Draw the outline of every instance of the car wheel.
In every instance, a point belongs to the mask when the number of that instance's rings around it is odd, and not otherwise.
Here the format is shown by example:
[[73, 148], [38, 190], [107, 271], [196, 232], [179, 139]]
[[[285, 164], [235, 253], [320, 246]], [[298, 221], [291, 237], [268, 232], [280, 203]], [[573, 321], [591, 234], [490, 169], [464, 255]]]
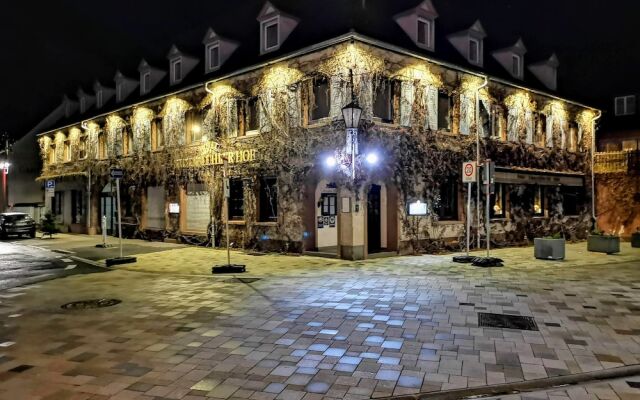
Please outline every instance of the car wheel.
[[5, 240], [7, 239], [7, 235], [6, 232], [0, 232], [0, 240]]
[[35, 229], [33, 230], [29, 233], [29, 237], [33, 239], [34, 238], [36, 237], [36, 233]]

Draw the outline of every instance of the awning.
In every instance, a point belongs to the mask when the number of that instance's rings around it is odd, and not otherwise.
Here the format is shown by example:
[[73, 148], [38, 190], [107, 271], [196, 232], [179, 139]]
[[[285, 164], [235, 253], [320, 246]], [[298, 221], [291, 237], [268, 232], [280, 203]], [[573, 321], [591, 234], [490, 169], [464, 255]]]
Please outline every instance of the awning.
[[555, 186], [559, 185], [576, 187], [580, 187], [584, 186], [584, 174], [580, 173], [537, 170], [529, 170], [504, 167], [496, 167], [495, 178], [495, 183], [516, 184], [545, 185], [550, 186]]

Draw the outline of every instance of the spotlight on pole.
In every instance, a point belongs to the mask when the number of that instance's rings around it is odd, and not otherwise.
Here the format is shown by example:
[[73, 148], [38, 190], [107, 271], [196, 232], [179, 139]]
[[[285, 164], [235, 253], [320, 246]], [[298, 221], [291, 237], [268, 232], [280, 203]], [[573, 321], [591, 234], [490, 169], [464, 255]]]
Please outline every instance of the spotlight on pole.
[[334, 156], [327, 156], [325, 160], [325, 165], [330, 168], [336, 167], [337, 161]]
[[377, 164], [379, 161], [379, 157], [377, 153], [373, 152], [372, 153], [368, 153], [365, 158], [367, 163], [372, 166]]

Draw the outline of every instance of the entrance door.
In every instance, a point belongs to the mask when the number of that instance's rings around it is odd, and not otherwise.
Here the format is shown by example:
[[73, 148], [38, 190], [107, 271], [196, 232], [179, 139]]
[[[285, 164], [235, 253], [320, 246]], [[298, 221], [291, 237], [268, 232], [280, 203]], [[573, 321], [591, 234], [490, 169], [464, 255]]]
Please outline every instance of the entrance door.
[[368, 248], [368, 253], [373, 253], [381, 251], [381, 186], [373, 184], [368, 194], [367, 205], [367, 226]]

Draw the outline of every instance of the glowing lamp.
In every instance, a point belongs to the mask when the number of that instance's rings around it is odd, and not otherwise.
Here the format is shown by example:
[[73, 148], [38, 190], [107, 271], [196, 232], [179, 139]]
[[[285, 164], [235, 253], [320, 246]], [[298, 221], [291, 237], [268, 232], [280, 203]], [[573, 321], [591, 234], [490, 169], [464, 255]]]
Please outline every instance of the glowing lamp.
[[375, 165], [379, 162], [379, 158], [377, 154], [378, 153], [368, 153], [365, 158], [367, 163], [370, 165]]
[[337, 160], [332, 156], [328, 156], [325, 160], [325, 164], [326, 166], [331, 168], [336, 166], [337, 162]]

